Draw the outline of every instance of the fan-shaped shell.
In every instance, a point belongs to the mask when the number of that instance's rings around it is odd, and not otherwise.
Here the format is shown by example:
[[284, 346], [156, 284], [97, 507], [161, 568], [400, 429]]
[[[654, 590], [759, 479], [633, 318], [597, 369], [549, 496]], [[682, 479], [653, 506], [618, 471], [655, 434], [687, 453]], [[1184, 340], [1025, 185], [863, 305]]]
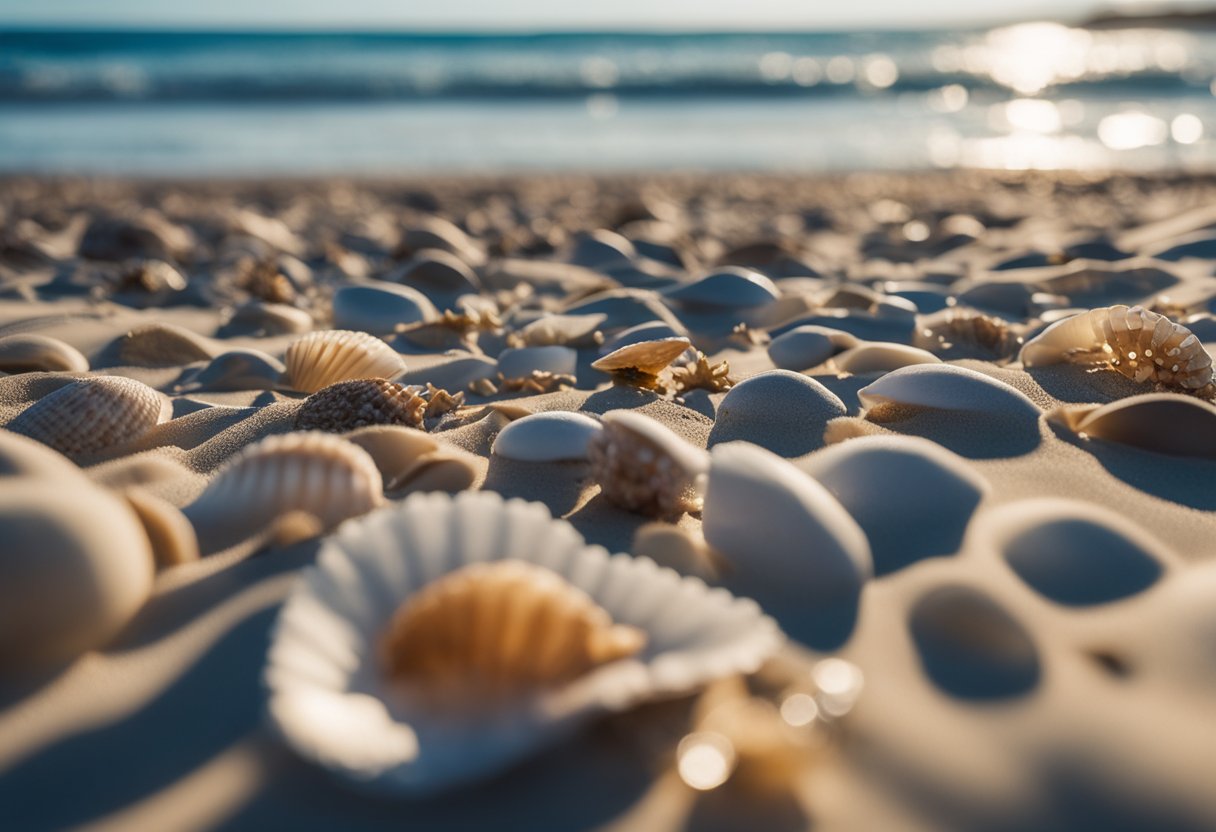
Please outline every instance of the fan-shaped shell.
[[671, 337], [631, 344], [618, 349], [592, 363], [591, 367], [605, 372], [614, 373], [625, 371], [636, 371], [643, 374], [656, 376], [691, 346], [691, 342], [685, 337]]
[[699, 510], [703, 491], [702, 480], [708, 468], [708, 454], [693, 446], [658, 421], [642, 414], [627, 410], [614, 410], [602, 416], [603, 430], [590, 440], [587, 451], [593, 477], [599, 484], [603, 495], [612, 502], [628, 510], [655, 517], [677, 516], [683, 512]]
[[1210, 391], [1213, 380], [1212, 359], [1198, 339], [1185, 327], [1166, 317], [1139, 307], [1113, 306], [1096, 309], [1056, 322], [1025, 344], [1019, 357], [1024, 366], [1031, 367], [1062, 363], [1097, 364], [1105, 365], [1138, 382], [1152, 382], [1186, 391]]
[[1050, 420], [1061, 424], [1076, 433], [1159, 453], [1195, 458], [1216, 459], [1216, 406], [1182, 394], [1159, 393], [1133, 396], [1100, 406], [1061, 407], [1047, 415]]
[[57, 339], [42, 335], [22, 333], [0, 337], [0, 371], [10, 373], [49, 371], [87, 372], [90, 366], [86, 357], [73, 347]]
[[476, 705], [476, 700], [519, 693], [569, 682], [602, 664], [631, 656], [645, 645], [645, 634], [636, 628], [613, 624], [609, 615], [584, 592], [549, 570], [518, 559], [468, 565], [436, 580], [402, 603], [378, 644], [385, 675], [438, 704]]
[[[324, 543], [320, 555], [285, 604], [274, 635], [266, 672], [272, 723], [300, 754], [369, 789], [417, 794], [429, 792], [490, 775], [556, 741], [600, 713], [625, 709], [648, 699], [683, 695], [719, 677], [754, 671], [781, 644], [779, 630], [754, 604], [658, 567], [650, 559], [608, 555], [603, 549], [588, 546], [568, 522], [552, 519], [544, 505], [504, 499], [490, 491], [456, 495], [420, 494], [344, 526]], [[630, 658], [608, 662], [566, 683], [541, 688], [505, 701], [489, 695], [455, 712], [401, 696], [383, 672], [377, 648], [395, 612], [448, 575], [473, 564], [491, 564], [511, 559], [551, 571], [563, 582], [584, 593], [616, 623], [643, 632], [646, 646]]]
[[409, 387], [381, 378], [368, 378], [341, 382], [329, 386], [314, 393], [305, 400], [296, 415], [295, 428], [302, 431], [315, 430], [340, 433], [371, 425], [402, 425], [410, 427], [421, 427], [427, 401]]
[[405, 360], [383, 341], [367, 333], [341, 330], [329, 330], [308, 334], [295, 341], [287, 349], [285, 359], [288, 380], [294, 389], [312, 393], [337, 382], [365, 378], [391, 378], [405, 371]]
[[135, 440], [169, 417], [172, 406], [167, 398], [141, 382], [119, 376], [98, 376], [75, 381], [38, 400], [7, 425], [8, 429], [39, 441], [71, 458], [81, 457], [124, 445]]

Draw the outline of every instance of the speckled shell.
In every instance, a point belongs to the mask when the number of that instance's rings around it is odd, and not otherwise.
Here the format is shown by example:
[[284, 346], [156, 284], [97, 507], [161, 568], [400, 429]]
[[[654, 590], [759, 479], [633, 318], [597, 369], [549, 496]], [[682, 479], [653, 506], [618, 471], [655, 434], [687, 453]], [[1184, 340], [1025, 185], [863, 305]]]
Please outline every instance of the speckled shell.
[[519, 559], [468, 565], [431, 583], [401, 605], [378, 644], [384, 673], [411, 692], [458, 708], [485, 697], [503, 696], [573, 681], [599, 665], [636, 654], [645, 644], [645, 634], [636, 628], [612, 624], [611, 617], [586, 594], [551, 571]]
[[600, 486], [602, 494], [613, 503], [634, 512], [656, 517], [671, 517], [700, 509], [703, 487], [702, 481], [709, 465], [707, 452], [691, 445], [658, 421], [633, 411], [619, 410], [603, 414], [603, 430], [588, 443], [588, 458], [591, 463], [593, 477]]
[[87, 372], [89, 368], [88, 360], [75, 348], [57, 339], [37, 334], [15, 334], [0, 338], [0, 372], [15, 373], [34, 371], [50, 371]]
[[388, 381], [380, 377], [340, 382], [329, 386], [309, 396], [297, 412], [295, 426], [297, 430], [316, 430], [339, 433], [371, 425], [401, 425], [420, 428], [428, 401], [407, 386]]
[[405, 360], [383, 341], [367, 333], [342, 330], [327, 330], [308, 334], [292, 343], [287, 349], [285, 359], [288, 380], [294, 389], [312, 393], [337, 382], [365, 378], [392, 378], [405, 370]]
[[100, 376], [75, 381], [40, 399], [16, 417], [5, 427], [41, 442], [71, 458], [81, 457], [124, 445], [138, 438], [170, 416], [171, 405], [168, 399], [141, 382], [119, 376]]
[[616, 350], [592, 363], [592, 368], [607, 372], [636, 370], [649, 375], [657, 375], [690, 347], [692, 343], [685, 337], [671, 337], [628, 345]]
[[1163, 316], [1139, 307], [1114, 306], [1094, 309], [1051, 325], [1022, 348], [1020, 359], [1025, 367], [1031, 367], [1062, 363], [1103, 364], [1138, 382], [1152, 382], [1186, 391], [1210, 391], [1213, 380], [1212, 359], [1197, 338], [1185, 327]]
[[[544, 505], [504, 499], [493, 492], [465, 492], [455, 496], [422, 493], [347, 524], [324, 542], [315, 567], [307, 570], [284, 606], [273, 637], [265, 676], [272, 724], [298, 753], [365, 789], [402, 794], [424, 794], [492, 775], [558, 741], [599, 714], [624, 710], [644, 701], [687, 694], [720, 677], [755, 671], [783, 642], [778, 629], [754, 604], [657, 566], [648, 559], [608, 553], [587, 544], [567, 521], [553, 519]], [[518, 560], [553, 573], [560, 582], [582, 592], [616, 624], [643, 632], [646, 645], [630, 658], [605, 663], [570, 681], [541, 687], [516, 697], [484, 696], [455, 712], [422, 698], [409, 698], [383, 671], [379, 646], [395, 613], [465, 566]]]

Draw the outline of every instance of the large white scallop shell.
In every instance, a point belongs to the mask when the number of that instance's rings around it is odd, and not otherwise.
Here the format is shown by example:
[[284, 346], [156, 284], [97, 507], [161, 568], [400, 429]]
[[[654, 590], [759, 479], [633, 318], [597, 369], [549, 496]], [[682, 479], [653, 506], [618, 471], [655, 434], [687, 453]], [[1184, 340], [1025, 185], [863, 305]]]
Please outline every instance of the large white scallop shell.
[[[551, 744], [599, 714], [626, 709], [644, 700], [683, 695], [721, 676], [752, 672], [781, 645], [781, 633], [756, 605], [659, 567], [648, 559], [609, 554], [601, 548], [588, 546], [568, 522], [552, 519], [544, 505], [504, 499], [489, 491], [457, 495], [420, 494], [346, 525], [324, 543], [316, 566], [307, 571], [281, 611], [266, 670], [271, 722], [299, 754], [362, 786], [384, 792], [424, 794], [490, 775]], [[376, 645], [398, 606], [433, 582], [464, 566], [513, 558], [550, 570], [586, 594], [617, 623], [643, 631], [647, 644], [635, 657], [606, 664], [573, 681], [480, 712], [467, 710], [456, 718], [394, 696], [377, 663]]]
[[391, 379], [404, 371], [406, 367], [403, 357], [377, 337], [363, 332], [339, 330], [327, 330], [308, 334], [293, 342], [286, 350], [285, 360], [288, 381], [295, 390], [312, 393], [337, 382], [365, 378], [384, 378]]

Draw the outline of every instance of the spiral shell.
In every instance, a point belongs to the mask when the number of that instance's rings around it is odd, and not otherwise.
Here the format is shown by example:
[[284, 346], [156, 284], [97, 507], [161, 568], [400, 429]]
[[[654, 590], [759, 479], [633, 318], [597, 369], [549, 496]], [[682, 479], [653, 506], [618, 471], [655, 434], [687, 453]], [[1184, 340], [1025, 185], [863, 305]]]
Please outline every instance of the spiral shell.
[[169, 400], [147, 385], [129, 378], [113, 376], [100, 376], [75, 381], [40, 399], [20, 414], [5, 427], [41, 442], [71, 458], [77, 458], [123, 445], [135, 440], [169, 417], [172, 408]]
[[295, 341], [287, 348], [285, 358], [288, 379], [293, 388], [304, 392], [313, 393], [338, 382], [364, 378], [392, 378], [405, 370], [405, 363], [401, 356], [380, 339], [363, 332], [340, 330], [327, 330], [308, 334]]
[[608, 500], [628, 510], [654, 517], [675, 517], [687, 511], [699, 511], [701, 504], [702, 481], [708, 468], [708, 453], [691, 445], [658, 421], [633, 411], [617, 410], [605, 414], [602, 419], [603, 429], [590, 440], [587, 451], [594, 479], [600, 484], [601, 492]]
[[1061, 363], [1096, 364], [1105, 365], [1138, 382], [1154, 382], [1165, 387], [1206, 394], [1213, 392], [1212, 358], [1190, 330], [1166, 317], [1137, 306], [1130, 308], [1120, 305], [1094, 309], [1052, 324], [1023, 347], [1019, 358], [1025, 367], [1033, 367]]
[[422, 425], [424, 412], [428, 405], [427, 401], [408, 387], [382, 378], [369, 378], [341, 382], [326, 387], [306, 399], [297, 414], [295, 424], [296, 430], [315, 430], [340, 433], [371, 425], [401, 425], [418, 428]]

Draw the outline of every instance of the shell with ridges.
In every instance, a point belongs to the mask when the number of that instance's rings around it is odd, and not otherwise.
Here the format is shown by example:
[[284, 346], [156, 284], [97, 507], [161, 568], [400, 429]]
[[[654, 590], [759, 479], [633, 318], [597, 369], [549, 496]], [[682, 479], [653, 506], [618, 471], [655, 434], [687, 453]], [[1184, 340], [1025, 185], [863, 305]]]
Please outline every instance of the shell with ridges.
[[46, 371], [88, 372], [89, 366], [87, 358], [72, 346], [49, 336], [27, 333], [0, 337], [0, 372], [12, 373]]
[[383, 341], [367, 333], [341, 330], [327, 330], [308, 334], [295, 341], [287, 348], [285, 359], [288, 380], [294, 389], [312, 393], [337, 382], [365, 378], [391, 378], [406, 370], [404, 359]]
[[603, 430], [591, 438], [586, 450], [593, 476], [607, 500], [628, 510], [654, 517], [671, 517], [700, 509], [703, 477], [708, 469], [708, 454], [693, 446], [655, 419], [630, 410], [615, 410], [602, 415]]
[[295, 430], [316, 430], [339, 433], [371, 425], [402, 425], [410, 427], [421, 427], [427, 400], [406, 386], [379, 377], [340, 382], [313, 393], [303, 403], [296, 415]]
[[655, 377], [691, 346], [691, 342], [685, 337], [672, 337], [626, 345], [591, 363], [592, 368], [624, 378], [635, 374], [644, 378]]

